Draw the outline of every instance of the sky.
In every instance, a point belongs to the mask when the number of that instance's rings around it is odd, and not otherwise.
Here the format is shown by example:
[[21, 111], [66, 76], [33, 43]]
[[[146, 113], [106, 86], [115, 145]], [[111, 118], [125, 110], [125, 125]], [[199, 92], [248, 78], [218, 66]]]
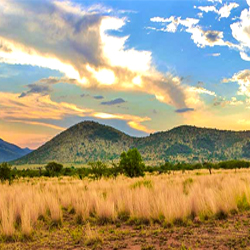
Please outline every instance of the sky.
[[61, 0], [0, 0], [0, 138], [20, 146], [35, 149], [74, 124], [87, 120], [92, 120], [112, 126], [132, 136], [144, 136], [157, 131], [164, 131], [183, 124], [212, 128], [232, 130], [250, 130], [250, 0], [146, 0], [111, 0], [107, 1]]

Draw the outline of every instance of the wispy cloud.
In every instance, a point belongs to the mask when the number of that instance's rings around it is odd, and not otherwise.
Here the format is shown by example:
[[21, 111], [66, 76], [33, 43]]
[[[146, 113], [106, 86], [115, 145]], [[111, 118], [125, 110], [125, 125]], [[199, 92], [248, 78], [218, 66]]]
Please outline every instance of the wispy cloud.
[[209, 46], [209, 47], [220, 46], [226, 46], [234, 48], [237, 48], [237, 45], [235, 45], [229, 42], [225, 41], [224, 40], [223, 32], [222, 31], [210, 30], [203, 30], [201, 26], [199, 24], [200, 20], [198, 19], [191, 18], [181, 19], [181, 17], [174, 17], [174, 16], [165, 19], [160, 17], [156, 17], [149, 19], [153, 22], [169, 23], [163, 28], [156, 28], [148, 27], [150, 28], [157, 31], [170, 32], [176, 32], [179, 26], [180, 26], [184, 27], [184, 31], [191, 34], [191, 38], [197, 46], [203, 48]]
[[230, 82], [234, 82], [238, 83], [239, 86], [238, 95], [244, 95], [250, 98], [250, 70], [246, 69], [234, 74], [231, 78], [226, 78], [221, 81], [225, 83]]
[[104, 119], [116, 119], [126, 121], [128, 125], [133, 124], [132, 127], [136, 129], [136, 123], [139, 131], [143, 127], [145, 132], [151, 131], [141, 124], [142, 123], [151, 119], [149, 118], [126, 114], [114, 114], [110, 113], [98, 112], [92, 109], [84, 108], [71, 103], [63, 102], [58, 102], [52, 101], [49, 95], [41, 95], [41, 93], [31, 93], [25, 96], [25, 98], [20, 98], [20, 94], [16, 93], [0, 92], [1, 107], [0, 112], [0, 119], [10, 122], [20, 122], [47, 127], [58, 130], [62, 130], [62, 127], [46, 122], [48, 120], [61, 120], [66, 117], [72, 116], [85, 117], [92, 117]]
[[194, 6], [194, 8], [198, 9], [206, 13], [211, 12], [213, 12], [219, 15], [219, 21], [222, 18], [228, 18], [230, 15], [232, 10], [239, 7], [239, 4], [231, 2], [232, 3], [224, 4], [221, 8], [217, 9], [214, 5], [210, 6]]
[[201, 94], [206, 94], [212, 96], [216, 96], [216, 93], [212, 91], [208, 90], [203, 87], [199, 86], [195, 87], [190, 87], [190, 91], [193, 92], [195, 92]]

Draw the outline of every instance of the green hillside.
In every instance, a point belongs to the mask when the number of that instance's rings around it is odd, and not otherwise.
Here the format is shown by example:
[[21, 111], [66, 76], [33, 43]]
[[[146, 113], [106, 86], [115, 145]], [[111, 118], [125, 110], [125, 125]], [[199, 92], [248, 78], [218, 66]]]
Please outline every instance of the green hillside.
[[98, 160], [107, 161], [119, 159], [120, 153], [136, 146], [141, 153], [145, 162], [152, 164], [156, 164], [160, 162], [169, 161], [173, 162], [178, 161], [198, 162], [199, 161], [218, 161], [232, 159], [250, 159], [250, 131], [243, 131], [239, 132], [231, 131], [225, 131], [213, 129], [199, 128], [191, 126], [181, 126], [165, 132], [159, 132], [143, 138], [137, 138], [129, 136], [109, 126], [102, 125], [98, 123], [86, 121], [78, 124], [70, 128], [58, 135], [38, 149], [19, 159], [14, 162], [16, 164], [37, 164], [46, 163], [50, 161], [55, 161], [63, 163], [84, 163]]

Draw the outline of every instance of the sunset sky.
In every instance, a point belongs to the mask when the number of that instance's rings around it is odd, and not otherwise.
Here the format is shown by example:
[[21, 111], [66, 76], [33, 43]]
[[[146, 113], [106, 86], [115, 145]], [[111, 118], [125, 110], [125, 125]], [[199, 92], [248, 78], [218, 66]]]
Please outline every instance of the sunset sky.
[[183, 124], [222, 129], [241, 130], [250, 130], [250, 0], [231, 1], [217, 0], [190, 1], [186, 0], [146, 0], [89, 1], [33, 0], [0, 0], [0, 138], [23, 147], [36, 148], [67, 128], [83, 120], [92, 120], [112, 126], [134, 136], [141, 136], [158, 131], [167, 130]]

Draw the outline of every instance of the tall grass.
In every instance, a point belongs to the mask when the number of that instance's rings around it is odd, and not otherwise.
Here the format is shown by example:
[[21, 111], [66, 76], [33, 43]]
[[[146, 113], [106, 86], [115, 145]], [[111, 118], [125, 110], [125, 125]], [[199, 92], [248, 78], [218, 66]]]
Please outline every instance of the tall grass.
[[42, 218], [50, 223], [59, 224], [63, 222], [63, 213], [70, 212], [81, 222], [92, 220], [102, 223], [120, 220], [155, 221], [168, 223], [172, 223], [176, 221], [183, 221], [199, 217], [201, 220], [216, 216], [225, 216], [231, 212], [236, 212], [250, 209], [250, 171], [240, 171], [236, 173], [232, 171], [226, 171], [212, 175], [197, 175], [193, 173], [187, 174], [176, 173], [171, 175], [148, 176], [144, 178], [129, 179], [124, 177], [120, 177], [115, 180], [111, 179], [104, 179], [96, 181], [82, 180], [71, 178], [58, 178], [48, 179], [44, 178], [30, 179], [21, 179], [15, 182], [10, 186], [7, 184], [1, 184], [0, 191], [0, 225], [1, 234], [7, 236], [12, 236], [17, 232], [21, 232], [25, 235], [30, 235], [37, 224], [38, 220]]

